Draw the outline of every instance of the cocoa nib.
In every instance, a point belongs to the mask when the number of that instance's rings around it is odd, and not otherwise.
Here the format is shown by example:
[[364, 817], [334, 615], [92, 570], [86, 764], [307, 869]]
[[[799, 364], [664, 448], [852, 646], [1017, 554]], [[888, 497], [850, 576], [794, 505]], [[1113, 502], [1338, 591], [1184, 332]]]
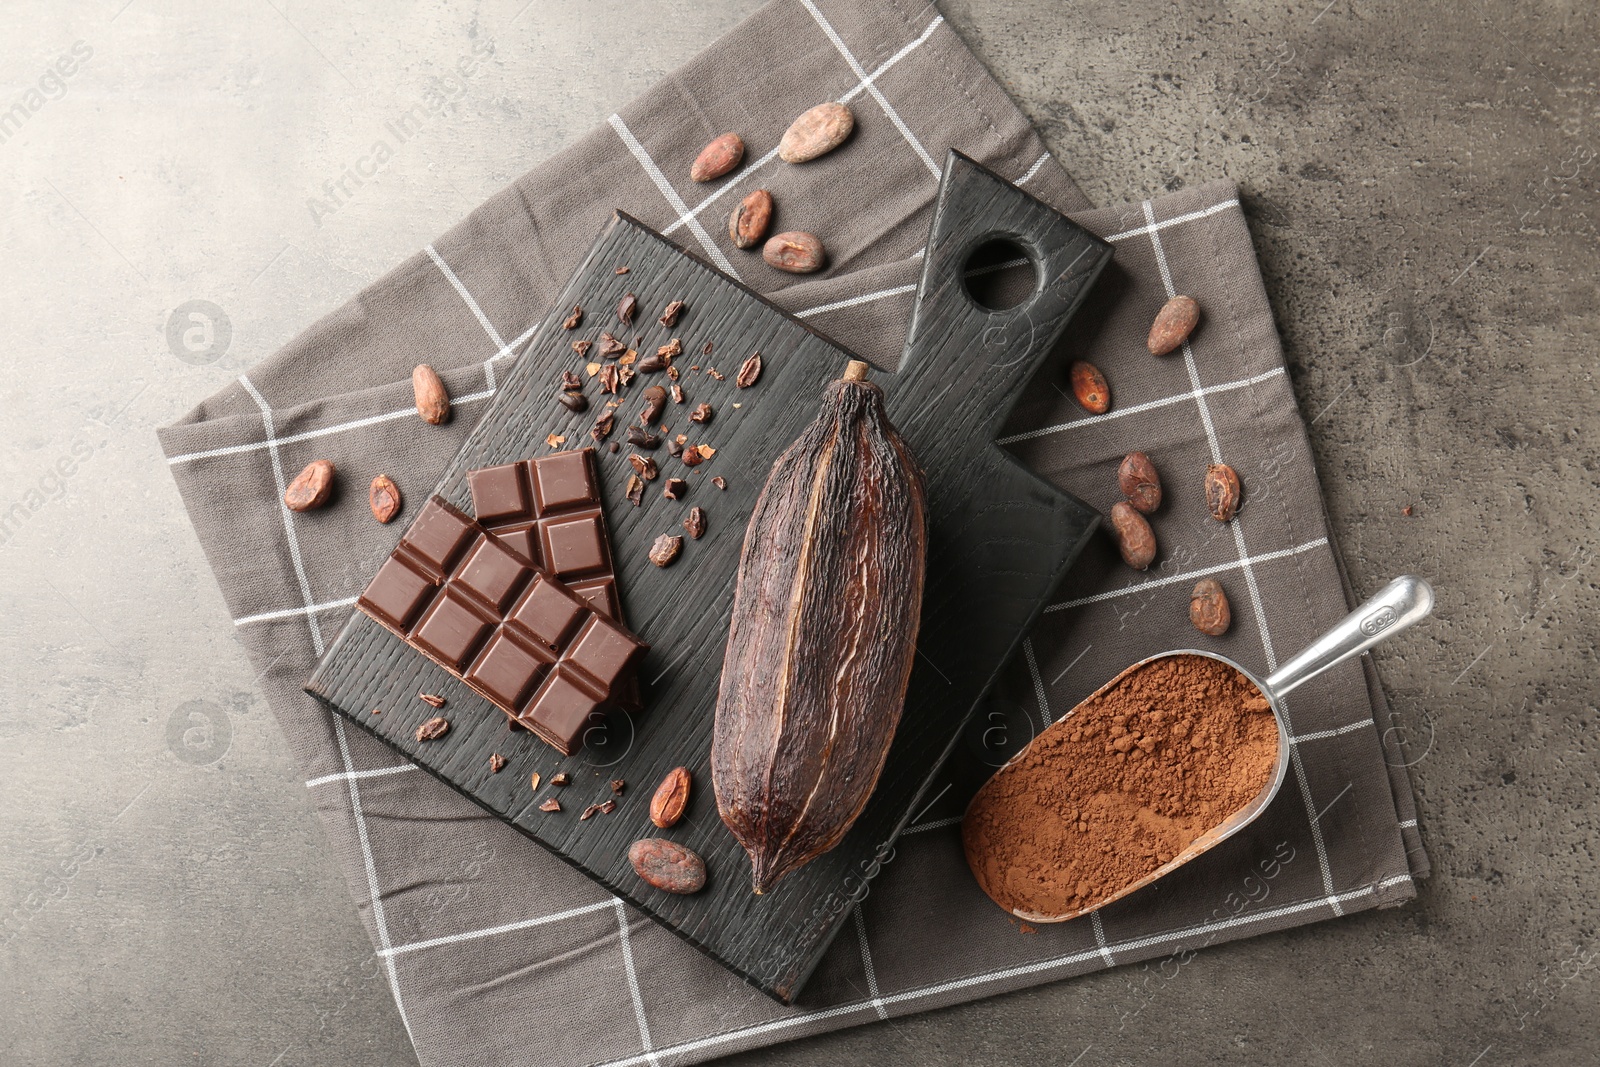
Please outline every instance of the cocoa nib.
[[720, 490], [726, 490], [727, 486], [726, 480], [722, 476], [717, 476], [712, 478], [712, 483]]
[[614, 428], [615, 418], [613, 412], [607, 411], [598, 416], [590, 431], [591, 436], [598, 442], [603, 440], [610, 435]]
[[661, 435], [638, 425], [630, 425], [627, 430], [626, 439], [630, 444], [642, 449], [652, 451], [660, 447], [662, 440]]
[[613, 358], [627, 352], [627, 345], [608, 332], [602, 332], [600, 339], [599, 353], [602, 357]]
[[663, 386], [654, 385], [646, 388], [643, 392], [644, 405], [638, 417], [638, 422], [644, 426], [659, 420], [667, 402], [667, 391]]
[[624, 325], [631, 325], [637, 310], [637, 297], [631, 292], [624, 295], [619, 301], [616, 308], [616, 315], [620, 323]]
[[628, 456], [630, 463], [639, 477], [646, 481], [653, 481], [658, 477], [659, 473], [657, 465], [653, 459], [636, 454]]
[[431, 741], [442, 737], [449, 731], [451, 723], [442, 717], [435, 717], [428, 720], [418, 727], [415, 736], [419, 742]]
[[583, 319], [584, 311], [581, 306], [575, 305], [572, 311], [563, 323], [563, 328], [569, 330], [577, 328], [581, 323]]
[[644, 487], [644, 481], [636, 474], [630, 474], [626, 484], [626, 497], [631, 504], [636, 507], [641, 506]]
[[701, 423], [709, 423], [714, 416], [714, 409], [710, 403], [700, 403], [689, 416], [692, 422]]
[[689, 514], [684, 521], [683, 526], [691, 538], [698, 540], [703, 536], [706, 530], [706, 523], [705, 514], [702, 508], [694, 505], [690, 510]]
[[669, 329], [675, 327], [680, 316], [685, 307], [684, 300], [673, 300], [667, 306], [658, 320], [662, 326]]
[[435, 709], [441, 708], [447, 703], [446, 698], [440, 695], [422, 692], [418, 692], [418, 698]]
[[559, 403], [573, 413], [580, 413], [588, 409], [589, 403], [586, 397], [580, 392], [563, 391], [559, 393], [557, 399]]
[[758, 379], [762, 370], [762, 360], [759, 351], [753, 353], [744, 361], [736, 377], [736, 385], [740, 388], [750, 388]]
[[662, 534], [656, 539], [649, 552], [649, 560], [659, 567], [667, 567], [677, 559], [682, 550], [683, 540], [681, 536]]
[[562, 810], [560, 802], [555, 797], [549, 797], [539, 805], [539, 810], [546, 812], [559, 812]]

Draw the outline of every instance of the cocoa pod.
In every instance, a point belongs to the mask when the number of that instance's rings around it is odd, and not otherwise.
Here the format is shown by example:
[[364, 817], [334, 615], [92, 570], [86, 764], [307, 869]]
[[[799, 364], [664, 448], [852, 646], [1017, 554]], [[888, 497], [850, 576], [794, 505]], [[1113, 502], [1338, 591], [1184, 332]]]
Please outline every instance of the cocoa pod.
[[373, 478], [369, 488], [369, 507], [375, 519], [380, 523], [387, 524], [397, 515], [402, 505], [402, 498], [399, 488], [389, 476], [381, 474]]
[[1111, 508], [1112, 530], [1124, 562], [1137, 570], [1145, 570], [1154, 559], [1157, 549], [1154, 533], [1145, 517], [1127, 502], [1119, 502]]
[[706, 879], [706, 869], [703, 861], [696, 853], [670, 840], [659, 838], [646, 838], [635, 842], [629, 849], [628, 858], [639, 877], [652, 887], [666, 892], [683, 895], [693, 894], [704, 887]]
[[692, 776], [688, 768], [680, 766], [670, 771], [659, 785], [650, 802], [649, 815], [651, 822], [659, 828], [666, 829], [676, 825], [681, 819], [686, 809], [692, 786]]
[[331, 496], [334, 484], [335, 466], [330, 460], [315, 460], [305, 466], [286, 488], [283, 500], [286, 507], [291, 511], [304, 512], [323, 506]]
[[1074, 361], [1069, 368], [1069, 379], [1075, 400], [1086, 410], [1093, 414], [1104, 414], [1109, 410], [1111, 398], [1109, 386], [1105, 377], [1098, 367], [1086, 361]]
[[789, 231], [770, 238], [763, 247], [763, 258], [771, 267], [791, 273], [810, 273], [819, 270], [825, 262], [826, 254], [821, 241], [812, 234], [799, 231]]
[[773, 211], [773, 199], [771, 193], [764, 189], [757, 189], [748, 194], [734, 209], [729, 218], [728, 226], [729, 236], [737, 248], [746, 249], [753, 247], [765, 237], [770, 224]]
[[738, 166], [744, 157], [745, 145], [739, 134], [729, 132], [715, 138], [703, 148], [691, 166], [690, 178], [696, 182], [707, 182], [712, 181], [728, 173]]
[[1222, 636], [1231, 626], [1231, 607], [1225, 592], [1217, 581], [1207, 578], [1198, 581], [1192, 592], [1189, 607], [1190, 620], [1197, 630], [1210, 636]]
[[927, 515], [922, 475], [911, 452], [885, 416], [882, 390], [865, 379], [866, 365], [852, 360], [843, 378], [825, 388], [821, 413], [776, 461], [751, 515], [743, 544], [716, 711], [712, 755], [713, 782], [722, 819], [751, 856], [753, 889], [759, 894], [840, 842], [865, 806], [881, 772], [899, 721], [914, 656], [927, 554]]
[[1178, 295], [1168, 300], [1159, 311], [1148, 335], [1147, 348], [1154, 355], [1165, 355], [1177, 349], [1190, 335], [1199, 322], [1199, 304], [1190, 296]]
[[1120, 466], [1118, 473], [1119, 488], [1136, 510], [1147, 515], [1158, 509], [1162, 499], [1162, 488], [1158, 474], [1146, 453], [1137, 451], [1127, 455]]
[[420, 417], [429, 424], [438, 425], [446, 421], [450, 412], [450, 401], [448, 393], [437, 372], [430, 365], [422, 364], [415, 367], [413, 373], [413, 386], [416, 409]]
[[1204, 482], [1204, 490], [1207, 508], [1213, 518], [1220, 522], [1230, 521], [1237, 513], [1241, 500], [1242, 492], [1240, 482], [1235, 471], [1227, 464], [1212, 464], [1207, 467]]
[[850, 108], [843, 103], [829, 102], [813, 107], [796, 118], [781, 138], [778, 151], [779, 157], [788, 163], [803, 163], [819, 157], [835, 149], [848, 138], [854, 127], [854, 116]]

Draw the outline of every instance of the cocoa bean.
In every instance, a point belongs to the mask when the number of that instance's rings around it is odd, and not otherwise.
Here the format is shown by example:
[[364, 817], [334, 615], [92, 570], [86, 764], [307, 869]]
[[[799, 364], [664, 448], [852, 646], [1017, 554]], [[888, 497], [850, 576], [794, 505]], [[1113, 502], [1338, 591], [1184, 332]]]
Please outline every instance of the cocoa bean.
[[850, 108], [842, 103], [828, 102], [816, 106], [797, 117], [783, 135], [778, 150], [781, 159], [790, 163], [803, 163], [817, 158], [835, 149], [848, 138], [854, 127], [854, 116]]
[[1093, 414], [1104, 414], [1109, 410], [1111, 401], [1110, 389], [1104, 374], [1093, 364], [1086, 361], [1074, 361], [1069, 368], [1069, 379], [1075, 400], [1086, 410]]
[[692, 788], [692, 775], [688, 768], [680, 766], [669, 772], [657, 788], [650, 802], [649, 813], [651, 822], [659, 828], [666, 829], [676, 825], [684, 815]]
[[295, 512], [304, 512], [323, 506], [332, 494], [335, 472], [335, 465], [330, 460], [314, 460], [305, 467], [291, 482], [286, 489], [283, 499], [286, 507]]
[[819, 270], [825, 263], [825, 251], [820, 240], [812, 234], [799, 231], [789, 231], [770, 238], [763, 247], [763, 258], [771, 267], [791, 273], [810, 273]]
[[663, 534], [657, 537], [648, 554], [650, 561], [659, 567], [664, 568], [672, 564], [678, 557], [682, 550], [683, 540], [681, 536]]
[[757, 351], [747, 358], [741, 366], [736, 376], [736, 386], [741, 389], [751, 387], [759, 379], [762, 369], [761, 353]]
[[1154, 355], [1165, 355], [1177, 349], [1190, 335], [1198, 323], [1200, 311], [1198, 303], [1190, 296], [1178, 295], [1168, 300], [1159, 311], [1148, 335], [1147, 348]]
[[374, 517], [380, 523], [387, 524], [398, 514], [402, 505], [402, 498], [399, 488], [389, 476], [381, 474], [373, 478], [369, 488], [369, 506]]
[[771, 193], [764, 189], [757, 189], [748, 194], [734, 209], [729, 218], [728, 225], [729, 237], [739, 249], [750, 249], [765, 238], [773, 212], [773, 199]]
[[1162, 498], [1162, 488], [1158, 474], [1146, 453], [1137, 451], [1127, 455], [1120, 466], [1118, 473], [1119, 487], [1135, 509], [1146, 515], [1153, 513], [1160, 505]]
[[702, 507], [695, 506], [690, 509], [689, 515], [685, 519], [683, 525], [691, 538], [698, 540], [703, 536], [706, 530], [706, 519]]
[[559, 403], [573, 413], [581, 413], [588, 409], [589, 403], [586, 397], [580, 392], [563, 391], [556, 396]]
[[1226, 464], [1212, 464], [1207, 467], [1204, 482], [1204, 490], [1207, 508], [1212, 517], [1220, 522], [1230, 521], [1237, 513], [1241, 500], [1241, 486], [1236, 472]]
[[1222, 636], [1231, 626], [1231, 606], [1223, 589], [1217, 581], [1207, 578], [1198, 581], [1192, 592], [1189, 607], [1190, 620], [1197, 630], [1210, 636]]
[[639, 424], [646, 426], [658, 420], [667, 402], [667, 392], [664, 387], [657, 385], [651, 385], [643, 390], [644, 405], [639, 414], [638, 419]]
[[446, 421], [450, 412], [450, 401], [448, 393], [441, 379], [431, 366], [422, 364], [415, 367], [413, 373], [413, 386], [416, 410], [421, 418], [429, 424], [438, 425]]
[[739, 134], [730, 132], [715, 138], [703, 148], [692, 164], [690, 174], [691, 180], [702, 183], [712, 181], [730, 172], [742, 161], [746, 146]]
[[703, 860], [694, 852], [675, 842], [659, 838], [637, 840], [629, 849], [628, 858], [639, 877], [652, 887], [666, 892], [683, 895], [693, 894], [705, 887], [706, 871]]
[[1154, 533], [1145, 517], [1126, 502], [1119, 502], [1111, 508], [1111, 520], [1112, 530], [1124, 562], [1137, 570], [1145, 570], [1154, 559], [1157, 549]]

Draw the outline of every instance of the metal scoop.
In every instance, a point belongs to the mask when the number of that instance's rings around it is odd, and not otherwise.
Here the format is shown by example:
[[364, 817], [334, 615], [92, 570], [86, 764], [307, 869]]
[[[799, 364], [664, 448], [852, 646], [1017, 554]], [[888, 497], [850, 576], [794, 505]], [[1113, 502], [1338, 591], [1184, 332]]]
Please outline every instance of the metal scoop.
[[[1428, 616], [1433, 606], [1433, 590], [1425, 580], [1411, 575], [1397, 578], [1264, 680], [1227, 657], [1196, 649], [1180, 649], [1149, 657], [1128, 667], [1084, 701], [1091, 700], [1118, 684], [1123, 677], [1158, 659], [1179, 656], [1204, 656], [1232, 666], [1254, 684], [1269, 701], [1277, 725], [1278, 745], [1274, 774], [1253, 799], [1216, 827], [1202, 835], [1161, 867], [1092, 905], [1066, 914], [1050, 914], [1014, 907], [1010, 912], [1025, 921], [1045, 923], [1066, 921], [1092, 912], [1157, 880], [1240, 831], [1258, 817], [1275, 798], [1286, 777], [1291, 757], [1290, 740], [1281, 704], [1284, 697], [1300, 685]], [[1049, 728], [1064, 729], [1071, 718], [1070, 714]], [[1026, 757], [1026, 747], [1005, 765], [1009, 766]]]

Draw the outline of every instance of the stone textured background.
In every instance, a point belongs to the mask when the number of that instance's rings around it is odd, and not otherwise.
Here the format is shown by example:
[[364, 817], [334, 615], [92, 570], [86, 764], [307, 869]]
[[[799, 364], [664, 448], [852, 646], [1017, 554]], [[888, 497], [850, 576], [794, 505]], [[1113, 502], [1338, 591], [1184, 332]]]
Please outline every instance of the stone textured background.
[[[0, 1056], [6, 1064], [406, 1064], [412, 1054], [302, 784], [259, 697], [152, 434], [755, 9], [756, 0], [317, 4], [14, 0], [7, 5], [0, 112], [36, 88], [43, 103], [1, 134], [0, 379], [0, 650], [8, 691], [0, 707]], [[1414, 750], [1423, 830], [1437, 869], [1416, 904], [1209, 950], [1178, 970], [1129, 968], [742, 1057], [750, 1063], [1405, 1064], [1569, 1064], [1597, 1059], [1596, 659], [1597, 392], [1596, 175], [1600, 170], [1600, 13], [1585, 2], [1131, 3], [947, 0], [940, 8], [1014, 94], [1091, 198], [1105, 204], [1222, 176], [1239, 182], [1342, 546], [1358, 590], [1408, 570], [1429, 576], [1440, 594], [1435, 620], [1377, 653], [1397, 717]], [[386, 122], [435, 91], [453, 102], [335, 211], [315, 219], [306, 204], [366, 153]], [[215, 304], [230, 332], [170, 345], [167, 321], [191, 299]], [[468, 79], [437, 82], [485, 40], [495, 53]], [[39, 82], [79, 42], [75, 74]]]

